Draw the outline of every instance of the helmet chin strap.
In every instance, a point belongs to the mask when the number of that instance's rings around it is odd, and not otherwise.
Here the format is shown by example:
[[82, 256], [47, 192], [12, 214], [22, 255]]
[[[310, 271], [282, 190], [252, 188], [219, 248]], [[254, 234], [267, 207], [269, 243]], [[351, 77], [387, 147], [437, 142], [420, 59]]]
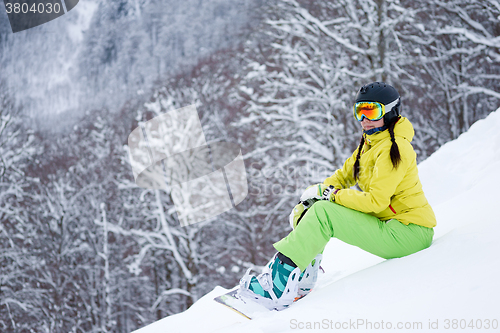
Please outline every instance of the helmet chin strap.
[[384, 126], [370, 129], [371, 130], [367, 130], [363, 131], [364, 134], [371, 135], [378, 132], [386, 130], [388, 128], [385, 124]]

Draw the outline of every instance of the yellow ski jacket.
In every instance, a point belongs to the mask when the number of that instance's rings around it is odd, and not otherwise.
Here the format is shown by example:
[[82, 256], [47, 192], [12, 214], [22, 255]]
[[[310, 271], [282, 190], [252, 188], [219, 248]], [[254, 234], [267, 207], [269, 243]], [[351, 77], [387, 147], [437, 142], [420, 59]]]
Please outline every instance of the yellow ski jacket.
[[415, 153], [411, 144], [414, 134], [413, 126], [407, 118], [401, 117], [396, 124], [394, 129], [395, 139], [401, 155], [401, 162], [397, 168], [393, 167], [389, 154], [391, 145], [390, 135], [388, 130], [369, 135], [364, 134], [365, 140], [360, 159], [360, 169], [357, 183], [361, 191], [350, 188], [356, 184], [353, 175], [353, 169], [358, 149], [347, 159], [342, 168], [337, 170], [332, 176], [327, 178], [324, 183], [339, 189], [335, 197], [335, 202], [346, 207], [372, 215], [382, 220], [396, 219], [406, 225], [411, 223], [431, 228], [437, 225], [435, 215], [425, 196], [419, 179]]

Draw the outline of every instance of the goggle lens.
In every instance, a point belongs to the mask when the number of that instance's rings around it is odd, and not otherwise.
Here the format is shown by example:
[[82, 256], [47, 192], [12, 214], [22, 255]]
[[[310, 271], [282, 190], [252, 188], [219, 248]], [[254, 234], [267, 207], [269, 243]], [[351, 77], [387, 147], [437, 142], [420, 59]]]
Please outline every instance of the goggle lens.
[[363, 117], [364, 117], [372, 121], [380, 120], [384, 116], [385, 110], [384, 105], [380, 103], [376, 102], [359, 102], [354, 104], [354, 113], [355, 117], [358, 121], [362, 121]]

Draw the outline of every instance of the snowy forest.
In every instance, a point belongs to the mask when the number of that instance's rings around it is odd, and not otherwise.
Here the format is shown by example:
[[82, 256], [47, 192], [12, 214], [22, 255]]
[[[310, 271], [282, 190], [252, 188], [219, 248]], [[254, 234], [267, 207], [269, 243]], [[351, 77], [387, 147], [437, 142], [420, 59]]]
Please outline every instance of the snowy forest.
[[[216, 285], [232, 288], [250, 265], [263, 265], [274, 252], [272, 244], [291, 231], [287, 217], [302, 191], [310, 184], [321, 182], [335, 171], [357, 146], [362, 133], [352, 114], [352, 103], [359, 86], [372, 81], [384, 81], [396, 86], [401, 96], [404, 114], [415, 126], [414, 146], [420, 162], [445, 143], [453, 139], [500, 106], [500, 1], [494, 0], [344, 0], [328, 1], [294, 0], [253, 1], [191, 0], [182, 2], [149, 0], [90, 0], [54, 22], [14, 35], [0, 4], [0, 252], [0, 332], [126, 333], [186, 309]], [[250, 194], [237, 208], [202, 223], [180, 227], [171, 197], [164, 191], [138, 188], [135, 184], [128, 156], [127, 136], [140, 124], [161, 114], [195, 103], [208, 142], [225, 141], [239, 144], [244, 155]]]

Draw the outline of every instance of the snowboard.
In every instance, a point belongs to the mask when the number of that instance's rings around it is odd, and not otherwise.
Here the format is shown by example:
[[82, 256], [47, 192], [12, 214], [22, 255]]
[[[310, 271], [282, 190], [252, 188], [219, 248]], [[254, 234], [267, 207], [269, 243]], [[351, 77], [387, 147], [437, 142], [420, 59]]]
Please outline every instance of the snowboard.
[[[257, 314], [264, 312], [274, 311], [275, 310], [270, 310], [263, 306], [249, 299], [242, 297], [238, 295], [238, 289], [234, 290], [220, 296], [214, 298], [215, 301], [226, 306], [244, 317], [250, 320]], [[305, 296], [295, 298], [295, 302]]]

